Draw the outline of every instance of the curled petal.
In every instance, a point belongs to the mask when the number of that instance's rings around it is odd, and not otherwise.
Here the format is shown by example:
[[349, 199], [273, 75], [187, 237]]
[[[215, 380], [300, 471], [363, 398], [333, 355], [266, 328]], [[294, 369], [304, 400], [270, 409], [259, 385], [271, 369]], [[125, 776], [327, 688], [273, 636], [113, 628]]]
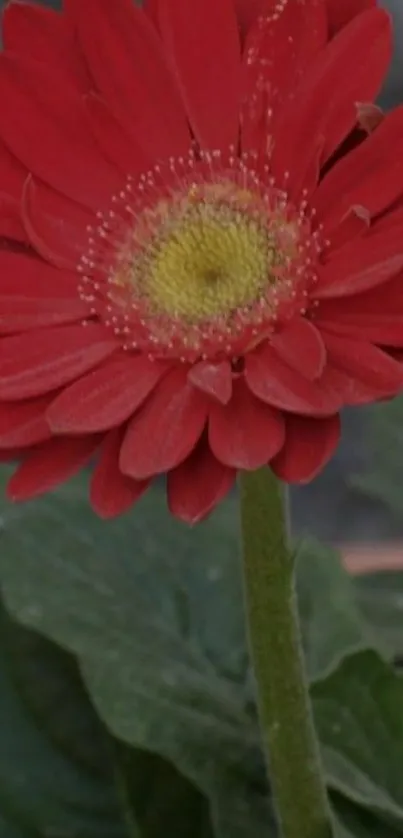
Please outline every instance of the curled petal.
[[230, 364], [227, 360], [220, 363], [213, 363], [201, 361], [190, 368], [188, 377], [190, 382], [196, 387], [214, 398], [223, 404], [227, 404], [230, 400], [232, 392], [232, 373]]
[[[399, 107], [387, 114], [377, 129], [354, 149], [340, 159], [325, 176], [319, 185], [313, 197], [313, 202], [321, 222], [325, 225], [326, 232], [330, 234], [350, 208], [357, 205], [364, 207], [371, 217], [377, 215], [393, 203], [403, 192], [403, 168], [400, 155], [390, 154], [388, 149], [400, 147], [403, 142], [403, 107]], [[387, 158], [388, 164], [384, 166]]]

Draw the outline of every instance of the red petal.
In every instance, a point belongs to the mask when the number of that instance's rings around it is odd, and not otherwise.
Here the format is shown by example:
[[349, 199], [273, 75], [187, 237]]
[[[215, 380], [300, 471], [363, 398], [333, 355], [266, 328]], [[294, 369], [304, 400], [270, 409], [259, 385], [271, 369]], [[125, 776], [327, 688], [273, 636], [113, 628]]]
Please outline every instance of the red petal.
[[77, 296], [77, 274], [56, 269], [52, 267], [32, 253], [0, 249], [0, 295], [8, 298], [23, 296], [27, 298], [31, 295], [37, 297], [39, 304], [43, 299], [62, 300]]
[[38, 300], [38, 298], [10, 297], [3, 298], [0, 289], [0, 334], [11, 334], [43, 327], [54, 326], [82, 321], [88, 314], [88, 308], [78, 299]]
[[355, 16], [365, 11], [376, 7], [376, 0], [326, 0], [328, 11], [330, 30], [331, 34], [335, 33], [348, 23]]
[[27, 176], [27, 170], [12, 152], [7, 147], [1, 140], [0, 143], [0, 181], [1, 191], [19, 201], [20, 201], [25, 180]]
[[116, 170], [109, 166], [100, 153], [95, 141], [85, 127], [86, 116], [84, 104], [78, 92], [68, 85], [59, 73], [50, 73], [46, 65], [4, 53], [0, 57], [0, 96], [2, 103], [0, 114], [0, 132], [5, 143], [29, 170], [61, 193], [97, 211], [110, 203], [111, 196], [120, 189], [120, 182]]
[[387, 282], [403, 268], [402, 230], [397, 224], [389, 229], [378, 231], [376, 226], [366, 235], [346, 246], [339, 251], [323, 266], [318, 274], [318, 280], [312, 291], [312, 298], [321, 299], [351, 296]]
[[144, 0], [142, 7], [144, 11], [153, 23], [158, 30], [159, 10], [159, 0]]
[[361, 341], [380, 344], [386, 347], [403, 347], [403, 313], [394, 314], [374, 315], [351, 315], [340, 320], [322, 319], [318, 322], [319, 327], [327, 332], [331, 332], [339, 335], [343, 335]]
[[235, 8], [237, 17], [242, 35], [246, 35], [249, 29], [261, 14], [267, 13], [273, 4], [273, 0], [271, 1], [269, 6], [268, 0], [235, 0]]
[[24, 449], [12, 449], [4, 451], [0, 450], [0, 463], [4, 463], [15, 462], [19, 461], [26, 452]]
[[376, 346], [361, 340], [356, 340], [322, 331], [329, 358], [329, 360], [335, 367], [345, 371], [352, 377], [356, 378], [362, 383], [379, 391], [397, 392], [403, 388], [403, 366], [396, 361]]
[[28, 237], [22, 222], [20, 202], [10, 196], [0, 192], [0, 237], [13, 239], [26, 245], [29, 245]]
[[[390, 19], [386, 12], [375, 8], [356, 18], [333, 39], [312, 64], [296, 92], [298, 107], [292, 101], [285, 109], [278, 127], [277, 143], [274, 148], [272, 162], [273, 173], [279, 185], [284, 181], [285, 172], [290, 172], [288, 191], [296, 199], [304, 188], [310, 189], [315, 185], [312, 177], [315, 171], [315, 160], [319, 146], [311, 138], [323, 139], [321, 162], [325, 163], [354, 126], [357, 120], [356, 101], [373, 101], [380, 89], [390, 61], [392, 49]], [[344, 84], [339, 84], [342, 76]]]
[[320, 329], [345, 335], [369, 342], [398, 347], [403, 345], [403, 277], [400, 275], [383, 285], [365, 293], [354, 296], [348, 299], [347, 304], [343, 298], [334, 300], [325, 300], [315, 309], [315, 321]]
[[284, 447], [271, 464], [272, 469], [279, 478], [290, 483], [307, 483], [314, 479], [322, 470], [333, 454], [338, 444], [340, 437], [340, 420], [338, 416], [333, 416], [323, 419], [316, 419], [294, 416], [289, 416], [286, 420], [286, 441]]
[[193, 366], [189, 371], [188, 378], [193, 385], [214, 398], [223, 404], [227, 404], [231, 398], [232, 390], [232, 376], [231, 365], [227, 360], [216, 364], [205, 361], [201, 361]]
[[136, 481], [124, 475], [120, 471], [118, 463], [123, 434], [122, 429], [112, 431], [106, 436], [100, 452], [100, 456], [92, 477], [90, 487], [90, 502], [96, 513], [103, 519], [110, 519], [128, 510], [141, 496], [149, 485], [149, 481]]
[[46, 440], [50, 437], [50, 431], [45, 419], [45, 412], [49, 402], [49, 397], [41, 398], [25, 402], [6, 404], [0, 404], [0, 448], [14, 448], [30, 446]]
[[178, 465], [188, 456], [199, 440], [206, 422], [207, 414], [207, 398], [187, 381], [187, 369], [180, 367], [173, 369], [160, 383], [143, 406], [130, 422], [121, 451], [120, 466], [123, 472], [136, 479], [146, 479], [156, 474], [166, 472]]
[[238, 141], [239, 121], [241, 61], [239, 35], [233, 0], [194, 0], [193, 4], [187, 0], [165, 0], [160, 5], [160, 24], [163, 38], [183, 97], [193, 130], [200, 144], [207, 149], [226, 149], [230, 146], [236, 146]]
[[403, 146], [403, 107], [399, 107], [386, 116], [378, 128], [371, 134], [356, 148], [343, 157], [329, 171], [319, 185], [312, 199], [321, 222], [325, 223], [327, 232], [335, 227], [352, 206], [360, 205], [372, 216], [379, 214], [397, 199], [403, 193], [403, 163], [401, 155], [390, 154], [390, 149]]
[[81, 89], [85, 90], [90, 87], [90, 79], [74, 39], [73, 32], [64, 16], [51, 9], [29, 2], [16, 1], [8, 4], [3, 13], [3, 42], [6, 50], [43, 62], [47, 67], [49, 72], [52, 67], [63, 73]]
[[239, 469], [253, 470], [267, 463], [280, 449], [284, 441], [284, 423], [282, 415], [255, 397], [249, 390], [243, 379], [239, 378], [234, 383], [234, 391], [231, 401], [227, 406], [215, 405], [211, 407], [209, 415], [209, 441], [211, 449], [217, 458], [226, 465]]
[[29, 333], [2, 339], [0, 343], [0, 400], [19, 400], [43, 394], [66, 384], [91, 369], [111, 355], [117, 349], [117, 344], [110, 336], [108, 330], [99, 325], [75, 325], [63, 327], [50, 328], [37, 333]]
[[316, 416], [329, 415], [337, 411], [341, 407], [340, 397], [331, 386], [325, 386], [326, 382], [321, 378], [314, 382], [310, 381], [282, 361], [272, 347], [267, 344], [246, 356], [245, 365], [245, 374], [248, 385], [254, 394], [264, 402], [287, 411]]
[[378, 106], [371, 103], [357, 103], [357, 114], [359, 127], [368, 134], [370, 134], [378, 128], [385, 118], [385, 112]]
[[271, 344], [283, 361], [307, 378], [312, 379], [318, 378], [322, 374], [326, 361], [326, 351], [320, 334], [313, 324], [304, 318], [297, 316], [271, 339]]
[[120, 124], [106, 103], [94, 93], [86, 97], [85, 103], [89, 118], [89, 124], [94, 136], [104, 155], [111, 163], [117, 167], [126, 178], [128, 174], [137, 177], [151, 168], [150, 158], [137, 144], [135, 140]]
[[64, 433], [68, 434], [97, 432], [111, 428], [120, 424], [130, 417], [154, 388], [166, 369], [165, 365], [150, 360], [143, 356], [132, 356], [124, 354], [123, 356], [113, 357], [100, 367], [76, 381], [61, 393], [52, 404], [47, 416], [50, 426], [55, 433]]
[[366, 384], [339, 368], [328, 365], [325, 371], [324, 376], [327, 386], [332, 388], [335, 393], [338, 393], [340, 406], [357, 406], [371, 403], [389, 394], [387, 389], [380, 390], [373, 386]]
[[74, 275], [58, 272], [39, 259], [3, 250], [0, 254], [0, 333], [4, 334], [81, 320], [88, 316], [88, 306], [78, 298]]
[[19, 501], [28, 500], [50, 491], [73, 476], [85, 466], [91, 458], [99, 444], [99, 436], [98, 437], [68, 438], [52, 439], [32, 451], [17, 469], [7, 486], [7, 496], [13, 501]]
[[82, 256], [88, 249], [88, 238], [87, 225], [83, 223], [84, 219], [79, 207], [56, 193], [53, 193], [43, 185], [37, 183], [29, 176], [24, 189], [21, 211], [25, 229], [31, 244], [44, 259], [59, 268], [76, 272], [79, 261]]
[[[324, 0], [310, 0], [309, 4], [287, 2], [278, 13], [276, 0], [267, 0], [262, 17], [256, 19], [248, 34], [243, 57], [242, 145], [244, 150], [257, 148], [257, 131], [264, 131], [266, 141], [267, 130], [274, 131], [273, 124], [277, 116], [277, 107], [282, 108], [287, 101], [295, 98], [295, 92], [312, 60], [325, 45], [327, 41], [327, 22], [326, 5]], [[267, 113], [269, 107], [270, 117], [267, 124]], [[266, 121], [265, 131], [262, 122], [263, 117]], [[260, 97], [261, 90], [265, 91], [265, 95]]]
[[193, 525], [203, 520], [227, 494], [235, 481], [236, 471], [218, 462], [209, 449], [204, 439], [186, 460], [174, 470], [169, 472], [167, 482], [168, 505], [171, 513], [177, 518], [188, 524]]
[[342, 298], [322, 300], [315, 309], [315, 320], [326, 316], [332, 316], [332, 319], [348, 319], [365, 314], [382, 316], [386, 314], [393, 314], [398, 315], [403, 303], [403, 274], [400, 274], [382, 285], [350, 297], [346, 300]]
[[186, 154], [190, 144], [190, 137], [183, 108], [164, 56], [160, 39], [146, 14], [130, 0], [121, 0], [114, 2], [106, 0], [65, 0], [65, 7], [71, 14], [76, 23], [82, 46], [97, 88], [124, 125], [131, 129], [146, 152], [154, 159]]
[[363, 207], [359, 205], [353, 205], [346, 213], [331, 233], [331, 239], [327, 241], [324, 252], [326, 262], [340, 249], [354, 240], [361, 237], [369, 231], [371, 220], [369, 212]]

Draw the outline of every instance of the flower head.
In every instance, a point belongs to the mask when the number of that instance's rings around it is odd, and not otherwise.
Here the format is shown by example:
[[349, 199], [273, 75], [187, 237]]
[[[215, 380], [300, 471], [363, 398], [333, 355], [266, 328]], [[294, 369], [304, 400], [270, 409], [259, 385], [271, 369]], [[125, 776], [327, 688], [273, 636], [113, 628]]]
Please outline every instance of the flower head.
[[169, 506], [175, 515], [191, 522], [204, 517], [230, 488], [239, 469], [255, 469], [267, 463], [287, 482], [309, 481], [327, 462], [338, 442], [340, 408], [391, 396], [403, 387], [403, 372], [396, 353], [403, 345], [402, 248], [403, 182], [398, 153], [403, 134], [403, 108], [385, 116], [373, 107], [392, 54], [389, 17], [370, 0], [254, 0], [153, 0], [141, 11], [129, 0], [66, 0], [61, 15], [28, 3], [10, 4], [3, 17], [4, 52], [0, 57], [0, 179], [1, 183], [0, 232], [6, 243], [0, 255], [0, 459], [22, 458], [8, 488], [11, 498], [22, 499], [43, 492], [70, 476], [96, 455], [90, 493], [94, 508], [104, 517], [123, 511], [141, 495], [155, 475], [167, 473]]

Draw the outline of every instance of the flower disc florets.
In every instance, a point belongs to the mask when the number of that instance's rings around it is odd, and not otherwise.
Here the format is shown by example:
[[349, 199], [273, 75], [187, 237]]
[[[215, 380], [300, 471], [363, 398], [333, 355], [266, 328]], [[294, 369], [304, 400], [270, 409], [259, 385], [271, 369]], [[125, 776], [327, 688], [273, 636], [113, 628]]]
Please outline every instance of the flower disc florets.
[[239, 157], [214, 151], [210, 153], [190, 153], [187, 158], [173, 159], [136, 179], [128, 175], [125, 187], [114, 199], [112, 210], [99, 216], [99, 227], [90, 230], [89, 247], [79, 266], [82, 277], [80, 293], [123, 339], [125, 348], [146, 350], [152, 357], [177, 357], [184, 361], [222, 357], [234, 358], [270, 335], [276, 325], [304, 308], [304, 299], [315, 278], [315, 263], [320, 247], [320, 231], [313, 230], [304, 200], [297, 208], [290, 205], [285, 191], [277, 189], [268, 165], [255, 169], [256, 155], [250, 153]]

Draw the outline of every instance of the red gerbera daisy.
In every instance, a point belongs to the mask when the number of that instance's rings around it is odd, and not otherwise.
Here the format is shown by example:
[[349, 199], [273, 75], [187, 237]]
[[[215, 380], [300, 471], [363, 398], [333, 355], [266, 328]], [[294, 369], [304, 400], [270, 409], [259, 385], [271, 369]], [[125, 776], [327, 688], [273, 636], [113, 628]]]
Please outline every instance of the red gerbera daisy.
[[230, 488], [239, 469], [255, 469], [267, 463], [287, 482], [307, 482], [323, 467], [339, 441], [339, 409], [395, 394], [403, 385], [402, 367], [391, 355], [403, 344], [402, 249], [403, 209], [397, 205], [403, 191], [403, 108], [386, 116], [371, 134], [355, 133], [358, 117], [377, 96], [391, 57], [389, 17], [369, 0], [255, 0], [255, 4], [230, 0], [156, 0], [143, 12], [128, 0], [65, 0], [63, 15], [29, 4], [11, 4], [4, 16], [4, 53], [0, 58], [0, 171], [1, 189], [0, 233], [10, 241], [0, 255], [0, 458], [8, 459], [16, 453], [23, 461], [9, 483], [10, 498], [24, 499], [54, 487], [98, 454], [91, 485], [91, 503], [103, 517], [121, 512], [138, 498], [155, 475], [166, 474], [169, 505], [174, 515], [193, 522], [204, 517]]

